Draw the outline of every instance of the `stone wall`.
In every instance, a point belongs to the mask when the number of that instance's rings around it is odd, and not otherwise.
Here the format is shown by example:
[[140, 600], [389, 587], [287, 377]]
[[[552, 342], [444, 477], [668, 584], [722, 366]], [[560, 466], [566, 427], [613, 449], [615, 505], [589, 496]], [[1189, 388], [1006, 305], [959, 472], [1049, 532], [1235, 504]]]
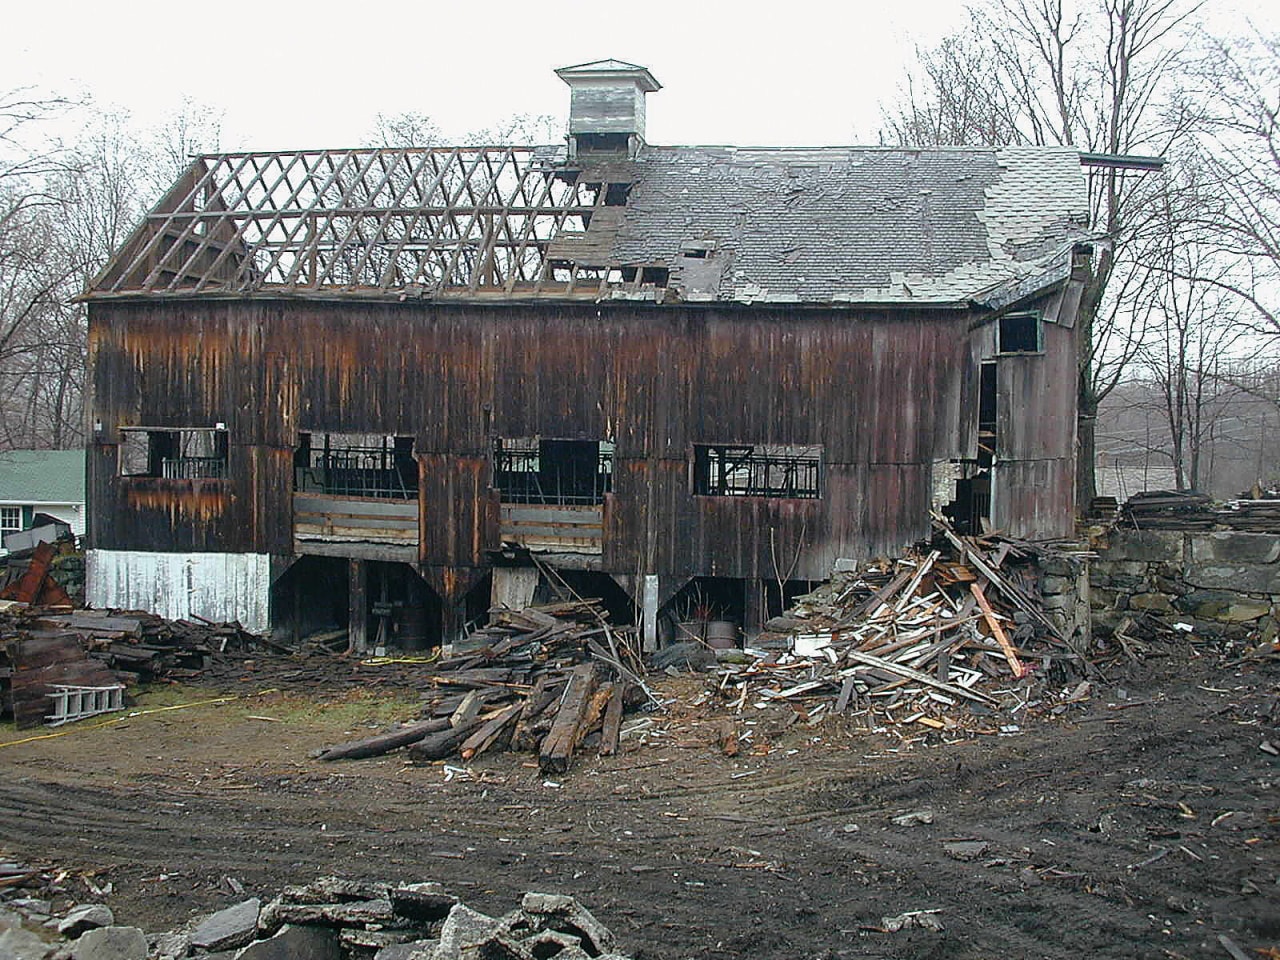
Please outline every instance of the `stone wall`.
[[1171, 624], [1183, 624], [1200, 636], [1264, 642], [1274, 642], [1280, 629], [1280, 535], [1227, 531], [1221, 532], [1133, 531], [1113, 530], [1090, 567], [1090, 599], [1095, 629], [1105, 634], [1114, 630], [1125, 618], [1141, 613], [1155, 614]]

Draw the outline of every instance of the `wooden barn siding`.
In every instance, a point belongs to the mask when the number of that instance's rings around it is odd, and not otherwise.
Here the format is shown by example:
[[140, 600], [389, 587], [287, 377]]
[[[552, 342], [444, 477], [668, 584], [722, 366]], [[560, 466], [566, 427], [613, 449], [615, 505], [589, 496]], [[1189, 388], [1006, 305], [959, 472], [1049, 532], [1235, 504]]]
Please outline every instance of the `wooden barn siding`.
[[[214, 503], [189, 487], [166, 491], [155, 481], [119, 480], [111, 442], [95, 448], [90, 481], [97, 507], [92, 537], [103, 548], [291, 552], [291, 452], [299, 430], [412, 434], [422, 461], [424, 562], [436, 566], [480, 565], [497, 539], [496, 503], [485, 491], [490, 436], [615, 437], [618, 487], [606, 513], [606, 568], [632, 574], [654, 559], [659, 573], [774, 577], [773, 558], [800, 557], [795, 576], [823, 576], [834, 558], [888, 552], [926, 533], [930, 463], [967, 454], [974, 446], [973, 416], [961, 417], [960, 398], [974, 389], [965, 315], [921, 312], [907, 317], [832, 311], [657, 307], [629, 304], [486, 307], [262, 301], [169, 301], [162, 304], [95, 303], [90, 307], [95, 420], [104, 421], [109, 442], [121, 425], [186, 426], [229, 424], [233, 474]], [[692, 443], [717, 441], [824, 445], [824, 499], [817, 503], [694, 498], [687, 477]], [[140, 505], [137, 491], [150, 486], [157, 496]]]
[[1046, 322], [1043, 326], [1044, 353], [1037, 355], [1000, 356], [997, 371], [999, 457], [993, 479], [993, 524], [1013, 536], [1039, 540], [1073, 535], [1077, 376], [1076, 359], [1077, 330]]

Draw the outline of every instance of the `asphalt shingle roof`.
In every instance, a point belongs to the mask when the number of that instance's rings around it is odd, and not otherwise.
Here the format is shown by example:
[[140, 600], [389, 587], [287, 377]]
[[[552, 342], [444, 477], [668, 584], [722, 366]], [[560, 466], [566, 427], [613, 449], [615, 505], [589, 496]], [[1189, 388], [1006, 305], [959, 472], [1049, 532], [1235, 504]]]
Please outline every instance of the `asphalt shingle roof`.
[[85, 451], [81, 450], [13, 450], [0, 452], [0, 501], [31, 503], [77, 503], [85, 501]]

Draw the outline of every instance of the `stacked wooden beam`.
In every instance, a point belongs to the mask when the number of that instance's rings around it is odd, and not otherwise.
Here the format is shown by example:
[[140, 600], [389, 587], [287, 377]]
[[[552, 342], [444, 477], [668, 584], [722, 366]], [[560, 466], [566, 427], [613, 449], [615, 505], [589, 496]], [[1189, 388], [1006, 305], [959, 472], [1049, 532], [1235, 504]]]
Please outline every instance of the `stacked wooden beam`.
[[214, 656], [225, 651], [254, 649], [269, 641], [246, 632], [237, 625], [190, 621], [169, 621], [151, 614], [125, 611], [72, 610], [66, 606], [38, 607], [15, 603], [0, 610], [0, 715], [13, 716], [21, 727], [39, 724], [50, 711], [48, 696], [56, 685], [105, 686], [160, 677], [189, 678], [199, 674]]
[[1152, 491], [1136, 494], [1123, 505], [1120, 516], [1120, 524], [1138, 529], [1174, 529], [1179, 530], [1212, 529], [1216, 522], [1209, 497], [1200, 493], [1188, 492]]
[[1002, 694], [1056, 658], [1077, 661], [1041, 608], [1033, 585], [1008, 566], [1009, 557], [1032, 550], [1030, 545], [961, 537], [940, 521], [938, 549], [899, 560], [890, 569], [840, 575], [804, 598], [783, 618], [766, 626], [787, 625], [788, 652], [759, 657], [746, 664], [725, 663], [719, 668], [718, 689], [734, 710], [785, 702], [807, 720], [858, 709], [876, 709], [887, 719], [908, 720], [937, 729], [951, 729], [977, 715], [988, 715], [1001, 704]]
[[1280, 499], [1244, 499], [1228, 502], [1226, 509], [1217, 512], [1216, 517], [1219, 523], [1232, 529], [1249, 532], [1280, 533]]

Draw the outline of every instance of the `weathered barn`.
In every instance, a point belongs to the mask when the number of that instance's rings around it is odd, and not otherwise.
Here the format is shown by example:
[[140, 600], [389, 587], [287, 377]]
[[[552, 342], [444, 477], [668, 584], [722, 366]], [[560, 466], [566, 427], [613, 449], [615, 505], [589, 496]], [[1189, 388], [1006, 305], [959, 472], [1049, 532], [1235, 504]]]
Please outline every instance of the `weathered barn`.
[[686, 602], [692, 584], [752, 627], [794, 582], [825, 578], [838, 562], [897, 552], [928, 534], [930, 507], [1030, 538], [1066, 536], [1072, 530], [1078, 299], [1086, 270], [1087, 193], [1079, 155], [1071, 149], [736, 148], [651, 146], [644, 141], [645, 96], [660, 88], [647, 69], [612, 60], [558, 70], [573, 92], [565, 145], [238, 153], [197, 157], [88, 290], [90, 325], [90, 601], [297, 629], [348, 620], [358, 640], [381, 625], [413, 638], [447, 635], [498, 597], [527, 591], [534, 562], [635, 604], [652, 642], [661, 610]]

